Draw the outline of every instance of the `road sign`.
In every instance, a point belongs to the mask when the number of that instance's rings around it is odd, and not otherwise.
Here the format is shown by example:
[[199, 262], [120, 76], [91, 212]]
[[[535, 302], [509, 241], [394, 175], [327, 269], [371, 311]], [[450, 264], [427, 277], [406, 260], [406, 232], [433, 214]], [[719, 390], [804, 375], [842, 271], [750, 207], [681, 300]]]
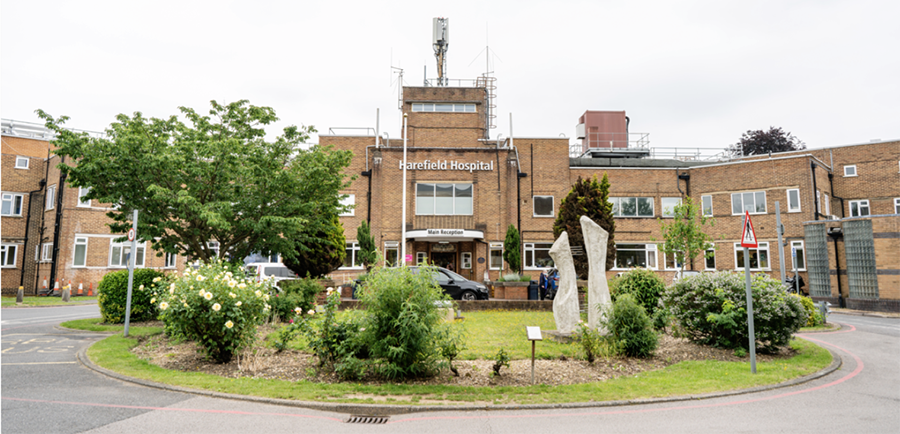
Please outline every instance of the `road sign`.
[[136, 233], [134, 228], [130, 228], [127, 233], [127, 237], [128, 241], [134, 241], [136, 234]]
[[752, 224], [749, 213], [749, 211], [745, 211], [745, 220], [743, 225], [743, 229], [741, 239], [741, 246], [751, 248], [758, 248], [758, 242]]

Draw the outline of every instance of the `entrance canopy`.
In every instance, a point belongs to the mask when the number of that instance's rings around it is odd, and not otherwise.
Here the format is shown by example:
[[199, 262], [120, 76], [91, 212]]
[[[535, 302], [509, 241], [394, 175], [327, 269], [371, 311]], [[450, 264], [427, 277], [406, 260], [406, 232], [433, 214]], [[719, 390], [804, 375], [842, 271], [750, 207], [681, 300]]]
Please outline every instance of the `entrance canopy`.
[[483, 231], [459, 229], [420, 229], [406, 232], [407, 239], [416, 241], [435, 242], [456, 242], [471, 241], [484, 238]]

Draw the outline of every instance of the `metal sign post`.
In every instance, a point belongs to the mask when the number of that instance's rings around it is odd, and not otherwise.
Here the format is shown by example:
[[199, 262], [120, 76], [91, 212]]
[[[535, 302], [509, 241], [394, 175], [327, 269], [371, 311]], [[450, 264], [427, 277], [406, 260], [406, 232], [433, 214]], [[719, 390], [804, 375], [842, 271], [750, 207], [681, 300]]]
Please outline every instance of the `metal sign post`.
[[534, 384], [535, 356], [535, 345], [537, 340], [542, 340], [542, 334], [539, 326], [526, 326], [526, 331], [528, 339], [532, 342], [532, 347], [531, 374], [532, 384]]
[[136, 262], [137, 247], [136, 236], [138, 216], [138, 210], [133, 210], [133, 225], [132, 229], [128, 231], [128, 238], [131, 243], [131, 249], [128, 261], [128, 271], [129, 269], [127, 292], [125, 317], [124, 336], [127, 337], [129, 332], [130, 317], [132, 294], [134, 274], [134, 269]]
[[751, 286], [750, 266], [749, 247], [758, 248], [758, 242], [750, 218], [749, 212], [746, 210], [742, 236], [743, 257], [745, 273], [746, 293], [750, 357], [751, 361], [751, 373], [756, 374], [755, 330], [754, 332], [753, 302]]

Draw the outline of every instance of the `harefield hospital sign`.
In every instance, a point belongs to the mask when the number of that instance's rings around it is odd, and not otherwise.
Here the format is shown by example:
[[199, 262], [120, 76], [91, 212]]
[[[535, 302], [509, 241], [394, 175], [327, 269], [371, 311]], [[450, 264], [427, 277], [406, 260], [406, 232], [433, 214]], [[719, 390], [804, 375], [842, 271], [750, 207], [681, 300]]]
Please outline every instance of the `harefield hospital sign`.
[[[470, 173], [476, 171], [494, 171], [494, 161], [484, 162], [464, 162], [445, 160], [438, 160], [436, 161], [426, 160], [423, 162], [407, 162], [406, 170], [434, 170], [469, 171]], [[403, 170], [403, 162], [399, 161], [399, 169]]]

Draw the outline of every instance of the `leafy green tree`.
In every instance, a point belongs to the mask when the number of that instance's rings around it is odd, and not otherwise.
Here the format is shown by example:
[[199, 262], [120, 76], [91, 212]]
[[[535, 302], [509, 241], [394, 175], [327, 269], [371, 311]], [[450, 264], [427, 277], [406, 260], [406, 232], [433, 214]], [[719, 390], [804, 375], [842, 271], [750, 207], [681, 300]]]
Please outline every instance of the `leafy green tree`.
[[707, 250], [714, 248], [713, 237], [704, 232], [705, 228], [714, 226], [715, 220], [710, 217], [703, 216], [699, 204], [693, 202], [692, 198], [686, 196], [680, 204], [675, 206], [673, 210], [674, 217], [670, 219], [659, 219], [664, 244], [661, 250], [667, 255], [675, 255], [676, 262], [680, 264], [682, 272], [687, 261], [691, 260], [701, 253], [712, 255]]
[[745, 156], [766, 154], [770, 152], [782, 152], [807, 149], [804, 143], [789, 132], [785, 132], [781, 128], [771, 127], [768, 131], [758, 130], [749, 130], [743, 134], [739, 142], [728, 147], [727, 151], [736, 157]]
[[300, 245], [305, 249], [298, 249], [294, 258], [285, 257], [283, 261], [285, 266], [301, 276], [306, 276], [315, 278], [323, 276], [333, 271], [342, 265], [346, 254], [346, 241], [343, 227], [338, 216], [332, 216], [330, 223], [323, 226], [315, 225], [324, 228], [320, 232], [308, 235], [304, 242]]
[[[132, 210], [139, 210], [138, 233], [141, 239], [150, 241], [157, 252], [177, 253], [205, 261], [218, 257], [244, 258], [254, 252], [279, 254], [291, 259], [299, 252], [311, 252], [310, 245], [324, 241], [319, 234], [328, 233], [329, 218], [345, 211], [339, 191], [349, 185], [344, 170], [349, 164], [353, 153], [315, 146], [303, 147], [314, 127], [287, 126], [275, 140], [266, 140], [264, 127], [278, 120], [273, 108], [254, 106], [243, 100], [224, 105], [212, 101], [208, 117], [190, 108], [180, 107], [181, 115], [164, 119], [146, 118], [138, 111], [131, 118], [121, 113], [100, 138], [62, 128], [68, 117], [54, 118], [39, 109], [38, 114], [57, 137], [53, 142], [56, 154], [70, 159], [59, 165], [73, 187], [90, 187], [87, 198], [116, 205], [107, 215], [114, 221], [109, 225], [113, 233], [125, 234], [131, 226]], [[210, 240], [219, 242], [218, 250], [209, 245]]]
[[377, 252], [374, 240], [368, 222], [364, 220], [357, 229], [357, 238], [359, 245], [358, 259], [366, 268], [367, 272], [371, 271], [372, 266], [377, 262]]
[[[584, 248], [584, 242], [580, 219], [583, 214], [587, 216], [609, 233], [606, 263], [607, 271], [615, 265], [616, 247], [614, 238], [615, 232], [615, 225], [612, 204], [609, 200], [609, 189], [610, 185], [608, 177], [605, 172], [600, 183], [595, 176], [591, 179], [585, 180], [579, 177], [567, 196], [561, 202], [559, 212], [553, 226], [554, 238], [558, 238], [564, 230], [568, 232], [570, 246]], [[576, 273], [582, 279], [587, 278], [588, 270], [588, 259], [586, 254], [573, 256]]]
[[514, 225], [510, 224], [508, 227], [504, 244], [504, 248], [503, 257], [513, 272], [521, 272], [522, 260], [522, 249], [520, 233]]

